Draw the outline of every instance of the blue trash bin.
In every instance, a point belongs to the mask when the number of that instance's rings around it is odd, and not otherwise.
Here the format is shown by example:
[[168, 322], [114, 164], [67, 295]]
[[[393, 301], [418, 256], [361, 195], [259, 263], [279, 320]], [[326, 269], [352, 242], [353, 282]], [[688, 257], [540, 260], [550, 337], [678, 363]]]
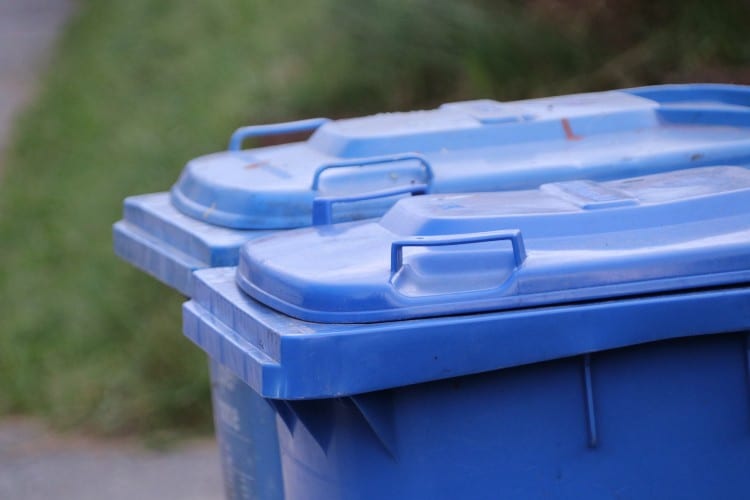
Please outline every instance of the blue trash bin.
[[184, 307], [184, 333], [206, 351], [215, 366], [231, 372], [275, 409], [285, 493], [288, 499], [479, 498], [747, 498], [746, 476], [750, 459], [750, 406], [748, 368], [750, 345], [750, 171], [740, 167], [716, 166], [602, 182], [574, 181], [546, 184], [535, 190], [494, 193], [430, 195], [399, 201], [382, 219], [300, 229], [251, 241], [242, 247], [239, 267], [197, 270], [195, 295]]
[[[115, 252], [124, 259], [186, 295], [192, 296], [192, 271], [202, 268], [236, 265], [238, 248], [247, 240], [266, 235], [267, 231], [312, 225], [314, 203], [318, 201], [318, 221], [342, 221], [381, 216], [401, 195], [426, 193], [489, 191], [533, 188], [547, 182], [581, 179], [604, 180], [706, 165], [750, 163], [750, 86], [696, 84], [658, 86], [502, 103], [486, 100], [446, 104], [435, 110], [386, 114], [336, 121], [320, 119], [239, 129], [232, 137], [229, 150], [191, 160], [170, 192], [135, 196], [124, 200], [124, 218], [114, 225]], [[316, 130], [307, 142], [241, 150], [243, 138], [306, 130]]]
[[[750, 162], [750, 87], [729, 85], [669, 85], [502, 103], [485, 100], [446, 104], [435, 110], [387, 114], [337, 121], [323, 119], [241, 128], [232, 136], [228, 150], [189, 161], [171, 192], [135, 196], [124, 200], [124, 218], [113, 226], [115, 252], [124, 259], [191, 298], [195, 269], [236, 265], [241, 244], [289, 228], [379, 216], [401, 197], [426, 193], [504, 190], [533, 187], [545, 182], [578, 179], [606, 179], [713, 164]], [[244, 474], [244, 493], [232, 493], [236, 498], [281, 498], [280, 474], [273, 474], [273, 453], [267, 446], [262, 422], [274, 422], [273, 411], [261, 400], [247, 405], [238, 417], [248, 444], [243, 450], [228, 450], [222, 431], [230, 428], [218, 426], [226, 474]], [[219, 407], [224, 399], [248, 402], [256, 394], [213, 370], [214, 406]], [[314, 130], [312, 137], [305, 142], [242, 150], [245, 138]], [[264, 472], [250, 472], [257, 464]]]

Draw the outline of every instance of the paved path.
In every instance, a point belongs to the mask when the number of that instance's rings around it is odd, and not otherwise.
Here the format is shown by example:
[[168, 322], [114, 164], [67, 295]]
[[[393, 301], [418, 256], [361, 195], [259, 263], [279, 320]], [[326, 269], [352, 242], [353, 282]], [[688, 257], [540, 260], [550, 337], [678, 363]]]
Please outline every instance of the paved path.
[[[136, 441], [97, 441], [84, 437], [60, 436], [46, 430], [43, 425], [30, 420], [0, 419], [0, 500], [171, 500], [217, 500], [223, 497], [216, 447], [214, 441], [191, 442], [165, 454], [147, 450]], [[0, 0], [0, 174], [15, 118], [34, 95], [38, 76], [52, 57], [54, 44], [62, 28], [75, 8], [73, 0]]]
[[51, 49], [63, 25], [72, 13], [74, 5], [72, 0], [0, 0], [0, 156], [7, 146], [9, 134], [13, 119], [33, 95], [36, 88], [36, 76], [51, 56]]
[[62, 437], [46, 430], [41, 424], [27, 420], [10, 419], [0, 422], [0, 500], [171, 500], [219, 500], [223, 495], [216, 450], [213, 442], [204, 440], [185, 443], [167, 453], [146, 450], [135, 441], [98, 441], [84, 437]]

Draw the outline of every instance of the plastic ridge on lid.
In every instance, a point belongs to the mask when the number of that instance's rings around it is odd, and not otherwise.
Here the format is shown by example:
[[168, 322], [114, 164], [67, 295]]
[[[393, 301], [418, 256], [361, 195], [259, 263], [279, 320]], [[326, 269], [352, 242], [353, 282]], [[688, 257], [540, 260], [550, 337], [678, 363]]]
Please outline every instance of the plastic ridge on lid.
[[239, 286], [254, 298], [290, 316], [310, 321], [339, 323], [376, 322], [522, 308], [534, 306], [750, 282], [750, 169], [733, 166], [716, 166], [604, 182], [578, 181], [547, 184], [536, 190], [424, 196], [402, 199], [380, 220], [330, 225], [279, 233], [247, 243], [241, 248], [237, 279]]
[[[204, 222], [239, 229], [284, 229], [311, 225], [314, 199], [346, 196], [402, 189], [412, 185], [425, 185], [430, 193], [490, 191], [533, 188], [545, 182], [585, 179], [602, 180], [695, 166], [750, 162], [750, 87], [732, 85], [664, 85], [660, 86], [533, 99], [505, 103], [487, 100], [450, 103], [433, 110], [383, 114], [333, 121], [323, 118], [239, 128], [232, 136], [228, 151], [196, 158], [188, 163], [171, 191], [171, 200], [179, 211]], [[335, 220], [353, 220], [381, 216], [394, 200], [372, 197], [365, 202], [341, 206]], [[311, 131], [308, 141], [242, 150], [242, 144], [248, 138]]]

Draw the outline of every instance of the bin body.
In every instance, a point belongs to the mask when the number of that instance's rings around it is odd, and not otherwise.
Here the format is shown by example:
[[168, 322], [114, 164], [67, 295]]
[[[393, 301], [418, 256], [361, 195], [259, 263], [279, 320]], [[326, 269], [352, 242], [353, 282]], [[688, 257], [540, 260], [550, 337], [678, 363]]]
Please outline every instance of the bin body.
[[[275, 395], [265, 400], [273, 407], [280, 448], [284, 492], [287, 499], [476, 498], [687, 498], [746, 498], [750, 445], [748, 381], [749, 289], [697, 293], [650, 299], [635, 299], [616, 304], [545, 308], [535, 319], [533, 313], [502, 313], [506, 320], [475, 323], [473, 317], [442, 328], [434, 321], [411, 334], [431, 343], [418, 356], [436, 365], [431, 373], [418, 373], [403, 367], [415, 358], [407, 340], [397, 349], [367, 353], [367, 343], [332, 342], [329, 347], [344, 357], [362, 353], [359, 359], [343, 361], [325, 383], [337, 396], [303, 399], [279, 397], [285, 384], [265, 384], [254, 377], [279, 369], [255, 350], [250, 354], [240, 346], [254, 335], [230, 329], [207, 309], [209, 300], [228, 314], [253, 316], [262, 328], [316, 329], [316, 323], [297, 322], [276, 314], [238, 291], [230, 270], [214, 269], [196, 273], [201, 295], [185, 306], [185, 332], [219, 364], [232, 371], [246, 390]], [[374, 381], [353, 381], [366, 391], [347, 394], [347, 383], [335, 387], [333, 381], [375, 366], [384, 372], [397, 372], [408, 385], [371, 390], [391, 383], [384, 374]], [[327, 347], [309, 338], [299, 346], [312, 360], [289, 377], [316, 377], [315, 367], [325, 359]], [[500, 369], [465, 375], [458, 358], [482, 357], [479, 352], [498, 352]], [[223, 430], [227, 422], [217, 422], [217, 433], [230, 436], [236, 451], [247, 444], [239, 435]], [[462, 348], [444, 342], [444, 328], [465, 339]], [[362, 336], [374, 331], [364, 325], [347, 325], [346, 330]], [[338, 336], [342, 325], [310, 334]], [[558, 353], [573, 353], [583, 345], [588, 353], [554, 359]], [[551, 359], [517, 366], [524, 359]], [[394, 324], [387, 334], [402, 336]], [[611, 340], [613, 345], [642, 344], [606, 349]], [[255, 361], [240, 361], [242, 352]], [[240, 470], [230, 480], [239, 481]]]
[[750, 453], [750, 287], [750, 171], [722, 165], [604, 182], [549, 183], [535, 190], [469, 195], [429, 195], [399, 201], [382, 219], [295, 230], [251, 241], [241, 248], [239, 266], [196, 271], [194, 298], [183, 306], [184, 333], [274, 409], [285, 496], [290, 499], [475, 498], [745, 498]]
[[600, 498], [647, 499], [680, 498], [746, 499], [750, 461], [750, 411], [746, 366], [747, 333], [674, 340], [598, 353], [591, 356], [592, 401], [596, 417], [597, 443], [590, 442], [583, 357], [576, 357], [366, 394], [392, 420], [393, 438], [386, 448], [351, 398], [292, 402], [292, 407], [311, 414], [314, 424], [279, 428], [285, 490], [292, 499], [395, 499]]

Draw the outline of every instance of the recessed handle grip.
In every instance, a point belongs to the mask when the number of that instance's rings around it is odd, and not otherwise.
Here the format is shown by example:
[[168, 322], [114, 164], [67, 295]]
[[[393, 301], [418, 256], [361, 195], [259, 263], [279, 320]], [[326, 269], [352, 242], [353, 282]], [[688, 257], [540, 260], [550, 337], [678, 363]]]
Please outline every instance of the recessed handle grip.
[[445, 246], [508, 240], [512, 245], [516, 267], [520, 267], [526, 259], [526, 250], [520, 230], [515, 229], [511, 230], [505, 230], [463, 234], [430, 236], [417, 236], [407, 239], [399, 240], [392, 242], [391, 249], [391, 276], [400, 270], [403, 265], [403, 247], [434, 246]]
[[331, 224], [333, 217], [333, 205], [337, 203], [343, 203], [356, 202], [381, 198], [385, 198], [402, 194], [421, 195], [427, 192], [428, 186], [424, 184], [418, 184], [371, 192], [337, 197], [322, 197], [314, 199], [312, 211], [312, 222], [314, 226]]
[[310, 119], [265, 125], [244, 126], [235, 130], [230, 139], [228, 147], [228, 151], [237, 151], [241, 150], [243, 142], [248, 138], [264, 136], [269, 136], [300, 132], [313, 131], [331, 120], [325, 118], [314, 118]]
[[326, 164], [320, 166], [316, 170], [313, 177], [311, 190], [316, 191], [319, 189], [320, 177], [323, 172], [330, 169], [347, 167], [360, 166], [377, 165], [398, 162], [415, 161], [421, 164], [425, 171], [426, 179], [426, 183], [429, 187], [434, 176], [432, 168], [428, 160], [420, 155], [411, 153], [407, 154], [390, 155], [375, 157], [359, 158]]

